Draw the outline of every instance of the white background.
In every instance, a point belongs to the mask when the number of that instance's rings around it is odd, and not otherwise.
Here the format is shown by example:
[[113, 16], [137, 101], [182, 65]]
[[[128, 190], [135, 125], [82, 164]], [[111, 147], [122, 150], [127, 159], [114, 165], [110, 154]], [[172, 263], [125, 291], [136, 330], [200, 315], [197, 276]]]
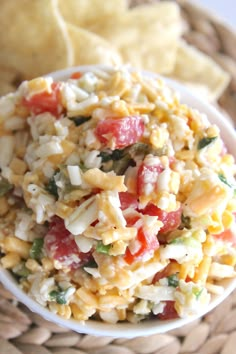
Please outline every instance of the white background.
[[209, 9], [234, 27], [235, 31], [236, 29], [236, 1], [234, 0], [192, 0], [192, 2], [194, 2], [199, 5]]

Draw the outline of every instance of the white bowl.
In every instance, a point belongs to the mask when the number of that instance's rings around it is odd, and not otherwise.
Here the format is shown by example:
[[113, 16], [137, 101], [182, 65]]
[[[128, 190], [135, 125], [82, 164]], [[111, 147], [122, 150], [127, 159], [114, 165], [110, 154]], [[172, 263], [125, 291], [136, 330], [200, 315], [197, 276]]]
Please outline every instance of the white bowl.
[[[227, 279], [222, 281], [225, 290], [222, 295], [213, 296], [211, 301], [205, 312], [200, 313], [196, 316], [188, 318], [169, 320], [165, 321], [155, 320], [150, 320], [138, 323], [139, 324], [124, 323], [112, 324], [90, 320], [82, 324], [73, 319], [65, 319], [51, 312], [36, 302], [20, 289], [16, 281], [13, 277], [10, 272], [4, 269], [0, 268], [0, 280], [9, 291], [14, 294], [16, 298], [27, 306], [30, 310], [39, 314], [47, 320], [77, 332], [84, 333], [96, 336], [109, 336], [119, 338], [131, 338], [139, 336], [146, 336], [158, 333], [166, 332], [182, 326], [204, 315], [222, 302], [236, 287], [236, 279]], [[170, 79], [165, 79], [169, 86], [180, 93], [181, 97], [181, 101], [194, 108], [206, 114], [211, 122], [216, 124], [220, 128], [222, 137], [230, 153], [236, 158], [236, 152], [233, 150], [236, 145], [236, 134], [231, 124], [212, 106], [191, 94], [186, 88]], [[109, 70], [109, 67], [100, 65], [94, 65], [92, 66], [87, 66], [70, 68], [52, 73], [46, 76], [51, 76], [55, 80], [66, 80], [73, 72], [77, 71], [84, 72], [95, 68], [98, 69]], [[158, 76], [152, 73], [144, 72], [145, 75], [152, 76]]]

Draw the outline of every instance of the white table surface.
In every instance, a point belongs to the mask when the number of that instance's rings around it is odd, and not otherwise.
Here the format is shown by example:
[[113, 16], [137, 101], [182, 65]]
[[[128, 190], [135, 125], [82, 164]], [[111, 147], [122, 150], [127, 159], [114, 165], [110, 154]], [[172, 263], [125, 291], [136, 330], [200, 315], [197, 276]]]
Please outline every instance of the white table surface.
[[199, 5], [209, 9], [223, 19], [232, 26], [236, 29], [236, 1], [234, 0], [191, 0], [194, 2]]

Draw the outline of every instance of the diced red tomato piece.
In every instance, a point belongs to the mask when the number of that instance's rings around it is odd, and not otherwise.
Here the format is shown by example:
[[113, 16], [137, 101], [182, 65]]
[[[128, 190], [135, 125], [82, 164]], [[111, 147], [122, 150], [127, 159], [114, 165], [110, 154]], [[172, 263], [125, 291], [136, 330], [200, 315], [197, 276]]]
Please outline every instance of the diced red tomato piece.
[[215, 238], [218, 239], [222, 240], [222, 241], [231, 243], [235, 245], [236, 243], [236, 235], [232, 230], [228, 229], [219, 234], [214, 235]]
[[175, 304], [175, 302], [173, 301], [166, 301], [166, 304], [162, 313], [157, 315], [157, 317], [161, 320], [169, 320], [179, 318], [179, 316], [174, 306]]
[[59, 116], [62, 110], [60, 92], [60, 83], [53, 82], [51, 86], [52, 91], [51, 93], [45, 92], [38, 93], [34, 95], [28, 99], [24, 98], [22, 102], [24, 106], [26, 106], [32, 113], [37, 114], [48, 112], [52, 114], [56, 117], [60, 117]]
[[138, 170], [137, 179], [137, 191], [139, 196], [147, 194], [146, 193], [146, 189], [147, 185], [151, 185], [154, 190], [157, 179], [158, 175], [163, 171], [163, 167], [161, 164], [155, 165], [147, 165], [144, 163], [142, 163], [139, 168]]
[[82, 77], [83, 73], [79, 72], [75, 72], [71, 74], [70, 78], [73, 79], [78, 79]]
[[72, 269], [76, 269], [82, 266], [88, 262], [92, 257], [91, 252], [85, 253], [81, 252], [78, 247], [73, 237], [70, 233], [65, 227], [63, 219], [55, 216], [50, 224], [49, 229], [45, 237], [45, 243], [46, 251], [49, 257], [60, 262], [63, 267]]
[[125, 215], [125, 218], [127, 225], [125, 226], [129, 227], [133, 227], [136, 223], [139, 219], [140, 221], [140, 216], [134, 213], [134, 214], [129, 215]]
[[175, 274], [179, 271], [178, 264], [176, 261], [171, 261], [163, 270], [156, 273], [152, 281], [153, 285], [154, 284], [161, 279], [169, 276], [173, 274]]
[[152, 204], [148, 204], [141, 212], [146, 215], [154, 216], [158, 216], [158, 220], [162, 221], [163, 225], [159, 231], [161, 233], [165, 233], [174, 230], [178, 228], [181, 222], [181, 218], [182, 210], [180, 207], [178, 210], [171, 212], [167, 212], [163, 210]]
[[108, 118], [99, 122], [95, 130], [95, 133], [100, 142], [105, 144], [112, 139], [113, 139], [116, 148], [123, 148], [127, 146], [131, 145], [137, 142], [142, 136], [144, 132], [144, 124], [142, 118], [139, 116], [128, 116], [123, 118]]
[[128, 192], [120, 192], [119, 195], [119, 197], [121, 205], [121, 209], [124, 210], [128, 208], [130, 208], [134, 209], [134, 210], [138, 208], [138, 201], [136, 196]]
[[159, 243], [156, 236], [157, 235], [145, 233], [144, 232], [143, 228], [139, 228], [137, 236], [137, 240], [140, 244], [140, 248], [133, 254], [133, 252], [132, 254], [129, 248], [127, 248], [124, 258], [127, 263], [131, 264], [135, 261], [142, 259], [144, 255], [154, 252], [159, 246]]

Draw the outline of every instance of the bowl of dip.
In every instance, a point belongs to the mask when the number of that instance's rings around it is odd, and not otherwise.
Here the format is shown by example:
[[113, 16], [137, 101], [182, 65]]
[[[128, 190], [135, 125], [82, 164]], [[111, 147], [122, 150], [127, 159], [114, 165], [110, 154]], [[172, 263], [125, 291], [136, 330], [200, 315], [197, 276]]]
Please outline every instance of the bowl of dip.
[[169, 79], [123, 66], [117, 68], [93, 65], [67, 69], [22, 83], [16, 92], [0, 99], [0, 142], [1, 156], [0, 161], [1, 235], [0, 239], [1, 257], [0, 281], [25, 305], [48, 320], [75, 331], [97, 336], [132, 337], [162, 333], [186, 324], [210, 311], [227, 297], [235, 289], [236, 239], [235, 232], [236, 192], [235, 175], [236, 171], [234, 146], [236, 142], [236, 135], [230, 123], [213, 107], [193, 95], [183, 86]]

